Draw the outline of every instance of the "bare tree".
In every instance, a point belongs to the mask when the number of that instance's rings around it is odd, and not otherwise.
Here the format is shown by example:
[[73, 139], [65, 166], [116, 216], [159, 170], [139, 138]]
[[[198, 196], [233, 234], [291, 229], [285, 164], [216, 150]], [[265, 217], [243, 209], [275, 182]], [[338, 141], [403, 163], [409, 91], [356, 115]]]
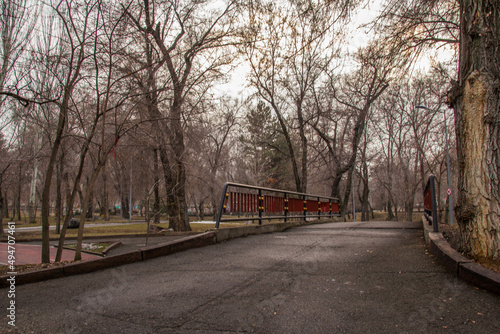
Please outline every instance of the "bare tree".
[[[10, 108], [5, 108], [5, 96], [11, 93], [17, 94], [21, 88], [18, 84], [17, 76], [21, 76], [21, 69], [17, 64], [22, 62], [21, 58], [26, 49], [29, 44], [34, 25], [37, 19], [38, 11], [38, 4], [25, 0], [18, 1], [8, 0], [1, 1], [0, 24], [1, 33], [0, 36], [0, 95], [2, 95], [0, 99], [0, 137], [4, 129], [10, 126], [14, 116], [10, 114]], [[2, 179], [13, 163], [4, 163], [0, 170], [0, 174]], [[3, 206], [4, 200], [2, 192], [0, 188], [0, 206]], [[0, 217], [3, 217], [4, 211], [0, 209]], [[0, 233], [3, 234], [3, 227]], [[6, 154], [3, 158], [7, 158]]]
[[0, 235], [4, 235], [3, 228], [3, 219], [5, 215], [6, 200], [4, 197], [2, 186], [3, 185], [6, 174], [12, 165], [13, 163], [11, 156], [11, 152], [8, 152], [5, 141], [2, 134], [0, 132]]
[[377, 32], [384, 36], [384, 42], [413, 60], [417, 60], [422, 55], [424, 50], [436, 50], [434, 48], [458, 46], [459, 40], [459, 10], [458, 12], [459, 1], [454, 0], [432, 1], [410, 1], [388, 0], [383, 10], [379, 17], [370, 25], [375, 26]]
[[[185, 138], [183, 120], [185, 115], [184, 104], [188, 95], [193, 87], [220, 66], [226, 64], [229, 60], [228, 56], [215, 53], [225, 47], [235, 43], [236, 32], [235, 27], [237, 11], [236, 2], [231, 1], [218, 12], [206, 10], [208, 3], [185, 1], [164, 3], [155, 1], [144, 0], [139, 9], [128, 11], [130, 19], [134, 22], [137, 29], [151, 37], [161, 53], [160, 65], [166, 67], [172, 96], [168, 116], [168, 131], [167, 138], [158, 138], [163, 144], [159, 146], [159, 153], [163, 168], [167, 192], [168, 211], [170, 220], [169, 226], [177, 231], [190, 230], [187, 214], [185, 150]], [[170, 147], [172, 155], [170, 159], [167, 149], [167, 143]], [[203, 62], [197, 63], [198, 58]]]
[[[212, 207], [213, 214], [217, 215], [218, 203], [220, 194], [219, 192], [224, 182], [221, 178], [228, 167], [228, 164], [231, 158], [231, 148], [235, 149], [234, 136], [235, 130], [238, 125], [238, 115], [244, 105], [236, 99], [228, 97], [220, 97], [219, 99], [210, 103], [212, 101], [203, 101], [200, 105], [201, 110], [196, 123], [192, 125], [189, 134], [190, 149], [194, 151], [190, 153], [191, 159], [190, 178], [197, 180], [193, 182], [199, 183], [198, 190], [201, 194], [199, 197], [199, 211], [202, 212], [202, 205], [208, 199]], [[193, 193], [192, 198], [197, 198]]]
[[[437, 176], [438, 192], [442, 174], [446, 171], [445, 166], [446, 157], [443, 119], [440, 108], [444, 102], [443, 95], [447, 87], [446, 77], [440, 75], [442, 67], [438, 66], [439, 71], [432, 69], [428, 72], [401, 78], [386, 90], [374, 107], [375, 112], [372, 117], [371, 126], [375, 129], [374, 136], [377, 140], [374, 145], [379, 148], [380, 156], [377, 163], [375, 175], [379, 183], [386, 192], [389, 219], [394, 218], [392, 208], [403, 207], [406, 213], [405, 220], [411, 220], [419, 188], [423, 194], [426, 179], [429, 172]], [[425, 104], [425, 108], [418, 107]]]
[[[83, 130], [82, 143], [79, 158], [79, 166], [74, 180], [73, 187], [67, 206], [71, 210], [77, 193], [81, 192], [81, 198], [82, 212], [78, 232], [75, 260], [81, 260], [81, 253], [84, 227], [88, 212], [91, 207], [91, 202], [96, 181], [105, 165], [110, 151], [116, 146], [118, 140], [134, 124], [128, 124], [134, 105], [129, 103], [131, 96], [123, 93], [123, 82], [130, 74], [117, 74], [118, 66], [124, 60], [117, 56], [117, 49], [128, 43], [118, 34], [124, 14], [109, 3], [96, 2], [95, 6], [89, 7], [88, 18], [88, 29], [93, 32], [88, 38], [88, 44], [92, 61], [92, 65], [84, 69], [86, 76], [94, 78], [94, 82], [90, 85], [86, 98], [91, 98], [92, 103], [81, 103], [77, 113], [78, 128]], [[56, 261], [60, 261], [67, 225], [71, 217], [68, 213], [65, 219], [60, 236]], [[80, 185], [88, 153], [91, 153], [92, 163], [91, 171], [86, 177], [87, 182], [83, 192]], [[112, 131], [106, 132], [106, 115], [112, 115]], [[101, 125], [101, 137], [96, 144], [95, 139]], [[97, 146], [97, 151], [92, 150], [93, 145]]]
[[81, 78], [81, 73], [84, 62], [87, 56], [86, 51], [92, 31], [88, 30], [89, 19], [96, 6], [96, 3], [84, 3], [81, 9], [81, 15], [73, 16], [76, 12], [75, 8], [68, 2], [60, 1], [53, 4], [53, 8], [62, 22], [63, 31], [69, 54], [65, 63], [65, 71], [64, 76], [61, 80], [62, 86], [62, 95], [60, 99], [56, 132], [51, 149], [50, 157], [48, 162], [44, 181], [42, 197], [42, 263], [49, 263], [49, 226], [50, 204], [50, 197], [52, 178], [54, 167], [60, 148], [64, 130], [72, 100], [72, 96], [77, 84]]
[[[339, 186], [343, 176], [347, 171], [347, 185], [352, 184], [352, 175], [359, 146], [362, 140], [368, 114], [373, 104], [389, 85], [389, 81], [393, 72], [397, 68], [398, 58], [390, 52], [386, 53], [385, 49], [372, 45], [357, 53], [358, 67], [355, 73], [346, 76], [341, 80], [336, 79], [331, 72], [329, 86], [331, 90], [330, 96], [345, 113], [350, 114], [347, 118], [347, 125], [344, 129], [343, 136], [350, 137], [350, 152], [346, 154], [342, 152], [345, 156], [343, 160], [336, 148], [339, 134], [326, 132], [317, 125], [320, 119], [316, 118], [312, 124], [317, 134], [321, 137], [328, 149], [328, 153], [335, 165], [332, 177], [332, 196], [340, 198], [340, 190]], [[328, 103], [316, 96], [317, 116], [324, 115], [327, 110], [332, 108]], [[350, 195], [350, 185], [344, 193], [344, 197], [341, 201], [341, 211], [344, 217]]]
[[[15, 93], [20, 91], [15, 89], [17, 82], [10, 77], [16, 75], [16, 64], [20, 59], [29, 44], [31, 35], [33, 33], [39, 10], [37, 3], [26, 0], [3, 0], [1, 4], [0, 25], [1, 29], [0, 40], [1, 45], [0, 50], [0, 92], [3, 92], [7, 84]], [[0, 103], [0, 111], [2, 105]]]
[[372, 143], [371, 139], [373, 135], [373, 129], [370, 131], [369, 127], [371, 118], [372, 117], [368, 116], [366, 122], [369, 123], [365, 125], [366, 129], [364, 132], [362, 141], [360, 149], [360, 159], [357, 174], [360, 181], [360, 186], [362, 186], [362, 190], [357, 192], [362, 207], [361, 212], [361, 221], [369, 221], [371, 208], [370, 201], [370, 173], [369, 166], [376, 155], [378, 155], [378, 150], [373, 150], [376, 152], [371, 152], [370, 147]]
[[[334, 26], [348, 17], [349, 10], [354, 3], [349, 1], [333, 2], [308, 1], [304, 2], [265, 3], [253, 8], [250, 17], [252, 27], [246, 52], [246, 56], [251, 66], [251, 85], [257, 89], [259, 97], [268, 103], [276, 115], [288, 148], [288, 152], [297, 191], [305, 192], [307, 188], [308, 168], [307, 116], [306, 103], [315, 86], [319, 84], [323, 71], [327, 68], [334, 57], [340, 41], [332, 37], [338, 32], [334, 30]], [[299, 146], [294, 143], [294, 128], [298, 130]]]

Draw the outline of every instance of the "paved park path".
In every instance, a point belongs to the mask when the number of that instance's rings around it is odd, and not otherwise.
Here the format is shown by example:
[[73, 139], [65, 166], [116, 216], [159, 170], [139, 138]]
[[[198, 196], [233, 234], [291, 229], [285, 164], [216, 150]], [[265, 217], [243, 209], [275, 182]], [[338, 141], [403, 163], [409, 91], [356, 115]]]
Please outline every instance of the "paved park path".
[[16, 329], [9, 326], [6, 319], [7, 289], [0, 290], [1, 312], [0, 332], [45, 333], [246, 333], [500, 333], [500, 297], [477, 289], [458, 280], [426, 253], [422, 233], [416, 224], [380, 222], [376, 223], [338, 223], [315, 225], [291, 229], [286, 232], [245, 237], [203, 248], [190, 250], [169, 256], [84, 275], [19, 286], [16, 290]]

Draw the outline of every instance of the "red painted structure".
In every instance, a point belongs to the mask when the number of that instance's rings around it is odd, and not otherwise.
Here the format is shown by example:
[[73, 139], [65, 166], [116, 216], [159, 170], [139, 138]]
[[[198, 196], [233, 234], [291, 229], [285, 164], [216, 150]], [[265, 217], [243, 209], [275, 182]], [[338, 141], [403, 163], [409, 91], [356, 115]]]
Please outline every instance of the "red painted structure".
[[[340, 208], [338, 199], [330, 197], [268, 188], [258, 187], [233, 183], [226, 183], [219, 208], [219, 212], [215, 228], [219, 227], [220, 222], [244, 220], [258, 220], [261, 225], [263, 219], [281, 219], [285, 221], [290, 218], [314, 218], [329, 217], [340, 214]], [[222, 218], [223, 214], [230, 217]]]

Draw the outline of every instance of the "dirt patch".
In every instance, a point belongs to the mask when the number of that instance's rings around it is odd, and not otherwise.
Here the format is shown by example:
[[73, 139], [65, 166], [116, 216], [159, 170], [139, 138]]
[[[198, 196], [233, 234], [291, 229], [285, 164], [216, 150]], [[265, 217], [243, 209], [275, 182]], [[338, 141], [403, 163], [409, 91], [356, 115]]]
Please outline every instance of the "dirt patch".
[[489, 259], [483, 258], [479, 259], [476, 261], [483, 266], [500, 274], [500, 262], [496, 261], [493, 261]]
[[451, 247], [463, 255], [476, 262], [480, 264], [484, 267], [494, 271], [500, 274], [500, 261], [493, 261], [489, 259], [483, 258], [477, 259], [473, 259], [466, 255], [460, 248], [460, 232], [459, 228], [457, 224], [452, 225], [446, 224], [440, 224], [439, 227], [440, 231], [442, 232], [445, 239], [447, 240]]
[[[55, 268], [60, 267], [66, 264], [78, 262], [82, 262], [81, 261], [77, 261], [73, 262], [69, 261], [60, 261], [62, 262], [50, 263], [36, 264], [16, 265], [15, 268], [14, 272], [19, 273], [34, 271], [42, 269], [51, 268]], [[0, 266], [0, 276], [5, 275], [9, 272], [13, 272], [10, 270], [9, 266], [5, 265], [1, 265], [3, 266]]]
[[455, 225], [443, 224], [439, 224], [439, 231], [443, 233], [444, 238], [447, 240], [451, 247], [458, 251], [462, 253], [460, 249], [460, 231], [458, 225], [454, 224]]

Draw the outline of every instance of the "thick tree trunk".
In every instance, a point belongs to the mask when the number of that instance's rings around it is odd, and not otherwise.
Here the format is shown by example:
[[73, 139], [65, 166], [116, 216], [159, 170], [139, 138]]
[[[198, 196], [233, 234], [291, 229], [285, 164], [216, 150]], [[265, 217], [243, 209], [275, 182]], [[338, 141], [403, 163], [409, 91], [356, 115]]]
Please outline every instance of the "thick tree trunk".
[[130, 216], [129, 211], [128, 193], [125, 181], [123, 175], [122, 176], [122, 181], [120, 186], [121, 196], [120, 198], [121, 202], [120, 201], [121, 209], [121, 218], [125, 219], [129, 219]]
[[342, 198], [340, 191], [340, 183], [345, 172], [344, 170], [337, 169], [333, 178], [333, 182], [330, 196], [339, 199], [341, 219], [345, 221], [346, 219], [345, 217], [348, 210], [347, 209], [348, 204], [350, 195], [351, 183], [351, 178], [348, 178], [346, 189], [346, 192]]
[[365, 131], [364, 138], [364, 142], [363, 149], [361, 153], [361, 172], [360, 177], [362, 182], [363, 188], [359, 197], [362, 205], [362, 210], [361, 221], [370, 221], [370, 215], [369, 192], [369, 172], [368, 168], [367, 155], [368, 137]]
[[32, 174], [30, 190], [29, 204], [28, 208], [29, 222], [32, 223], [36, 222], [36, 217], [37, 213], [36, 206], [36, 197], [37, 191], [38, 175], [39, 163], [37, 154], [39, 149], [41, 148], [42, 140], [41, 136], [39, 135], [38, 131], [35, 132], [34, 151], [33, 170]]
[[170, 218], [169, 227], [177, 231], [191, 231], [187, 212], [188, 212], [185, 187], [186, 187], [186, 169], [184, 161], [185, 148], [184, 139], [184, 135], [181, 121], [182, 93], [181, 91], [174, 94], [174, 99], [171, 111], [170, 129], [171, 133], [170, 144], [171, 144], [174, 158], [174, 167], [175, 177], [170, 180], [175, 182], [170, 184], [166, 191], [171, 193], [171, 200], [169, 203], [169, 214]]
[[461, 28], [459, 81], [450, 93], [450, 104], [456, 111], [457, 149], [459, 166], [458, 197], [456, 208], [456, 217], [460, 226], [463, 250], [475, 258], [487, 258], [500, 261], [500, 112], [500, 4], [492, 1], [462, 0], [460, 9]]
[[186, 228], [180, 205], [181, 198], [180, 181], [177, 173], [173, 173], [172, 170], [177, 171], [178, 166], [177, 164], [172, 167], [168, 158], [166, 148], [164, 145], [160, 145], [159, 151], [160, 159], [162, 164], [164, 175], [165, 184], [167, 192], [167, 212], [169, 219], [169, 228], [171, 228], [175, 231], [184, 231], [189, 230], [189, 222], [187, 228]]
[[[91, 220], [94, 221], [94, 210], [95, 212], [94, 204], [94, 200], [93, 191], [91, 191], [90, 194], [87, 205], [86, 216], [87, 220]], [[87, 185], [87, 189], [89, 187], [88, 183]]]
[[3, 216], [4, 218], [4, 200], [2, 194], [2, 185], [1, 174], [0, 177], [0, 235], [4, 235]]
[[286, 141], [290, 160], [294, 177], [297, 192], [304, 192], [303, 186], [299, 172], [298, 163], [295, 152], [294, 146], [290, 135], [288, 129], [288, 127], [282, 114], [280, 110], [273, 101], [271, 105], [278, 119], [281, 129]]
[[153, 150], [153, 154], [154, 180], [153, 191], [154, 195], [153, 212], [153, 223], [158, 224], [160, 223], [160, 203], [159, 182], [160, 182], [159, 177], [158, 155], [158, 151], [156, 148]]
[[341, 209], [340, 207], [341, 212], [341, 216], [345, 222], [346, 218], [346, 215], [349, 210], [348, 206], [350, 197], [351, 197], [352, 183], [353, 173], [353, 169], [351, 168], [348, 172], [346, 189], [344, 194], [344, 198], [341, 204]]
[[[461, 230], [462, 246], [467, 253], [477, 258], [484, 257], [495, 259], [500, 259], [500, 214], [499, 179], [500, 173], [498, 145], [499, 145], [498, 133], [498, 93], [493, 93], [492, 78], [485, 73], [474, 71], [466, 80], [462, 100], [455, 105], [457, 113], [457, 130], [459, 166], [459, 192], [456, 210], [457, 217]], [[494, 116], [494, 121], [486, 119]]]
[[59, 164], [56, 171], [56, 198], [55, 205], [56, 227], [56, 233], [60, 235], [61, 219], [63, 214], [62, 213], [62, 193], [61, 189], [62, 185], [63, 163], [63, 156], [61, 156]]
[[3, 216], [4, 218], [8, 218], [10, 217], [9, 208], [8, 195], [7, 190], [4, 195], [4, 201]]
[[369, 221], [370, 219], [370, 213], [369, 192], [369, 178], [368, 167], [367, 163], [365, 159], [363, 159], [363, 187], [361, 199], [362, 207], [362, 221]]
[[387, 211], [388, 215], [387, 220], [392, 221], [395, 217], [393, 210], [392, 205], [393, 200], [391, 195], [389, 193], [389, 198], [387, 202]]
[[308, 169], [308, 143], [305, 131], [305, 123], [302, 110], [301, 102], [297, 102], [297, 113], [299, 124], [299, 133], [301, 141], [301, 192], [307, 193]]
[[63, 175], [63, 182], [65, 191], [64, 192], [64, 198], [63, 213], [65, 213], [65, 215], [69, 215], [73, 216], [73, 205], [70, 206], [71, 192], [71, 190], [69, 182], [69, 174], [66, 170]]
[[22, 164], [19, 164], [18, 181], [17, 193], [16, 198], [16, 210], [19, 222], [21, 219], [21, 200], [22, 180]]
[[[154, 67], [152, 47], [149, 38], [145, 39], [148, 68], [148, 76], [147, 85], [143, 88], [145, 93], [148, 113], [153, 120], [153, 128], [158, 141], [158, 145], [155, 155], [159, 156], [162, 166], [167, 196], [167, 211], [169, 219], [169, 227], [177, 231], [189, 231], [190, 227], [187, 215], [187, 205], [185, 194], [186, 174], [184, 162], [184, 155], [185, 149], [182, 122], [182, 115], [183, 93], [191, 67], [191, 63], [188, 59], [181, 81], [171, 60], [170, 53], [164, 45], [157, 31], [151, 31], [165, 58]], [[158, 93], [155, 74], [164, 62], [166, 62], [173, 84], [174, 90], [168, 125], [164, 120], [158, 104]], [[155, 209], [159, 209], [159, 193], [158, 182], [155, 182]], [[159, 212], [155, 210], [155, 222], [159, 220]], [[149, 5], [145, 3], [146, 10], [149, 10]], [[169, 143], [167, 143], [167, 131], [169, 136]], [[168, 156], [171, 152], [172, 157]]]
[[[178, 108], [177, 112], [177, 117], [172, 117], [170, 125], [170, 144], [174, 158], [172, 164], [169, 155], [168, 144], [163, 129], [167, 128], [160, 119], [153, 123], [153, 128], [158, 140], [155, 156], [155, 161], [158, 154], [162, 167], [167, 196], [167, 213], [169, 217], [169, 227], [177, 231], [189, 231], [190, 229], [187, 213], [187, 208], [185, 194], [185, 187], [186, 179], [184, 161], [184, 140], [180, 112], [180, 105], [175, 104]], [[155, 101], [157, 101], [155, 93], [150, 96], [148, 107], [150, 115], [154, 118], [160, 118], [161, 114]], [[155, 222], [159, 220], [159, 193], [158, 182], [155, 182]], [[153, 166], [157, 170], [158, 166]], [[173, 110], [172, 115], [176, 114]], [[183, 213], [185, 208], [185, 214]]]
[[198, 205], [198, 216], [201, 222], [202, 221], [203, 221], [205, 216], [204, 209], [204, 200], [201, 200], [199, 204]]
[[107, 177], [106, 166], [104, 166], [102, 172], [103, 185], [102, 206], [102, 210], [101, 214], [102, 214], [105, 221], [110, 221], [109, 205], [108, 192]]
[[86, 213], [93, 205], [92, 201], [93, 193], [93, 189], [95, 185], [97, 179], [100, 173], [101, 169], [105, 163], [106, 157], [103, 157], [104, 161], [101, 161], [95, 168], [89, 180], [87, 178], [87, 187], [85, 190], [85, 195], [84, 200], [82, 206], [82, 213], [79, 226], [77, 238], [77, 246], [75, 252], [75, 256], [74, 260], [77, 261], [81, 260], [81, 256], [82, 246], [83, 239], [84, 225], [86, 221]]
[[50, 263], [49, 217], [50, 213], [50, 194], [51, 184], [54, 167], [62, 139], [62, 137], [68, 111], [69, 96], [71, 95], [71, 90], [67, 90], [62, 104], [60, 108], [56, 136], [54, 140], [49, 161], [47, 167], [45, 175], [45, 179], [42, 196], [42, 210], [41, 214], [42, 220], [42, 242], [41, 263]]
[[406, 221], [410, 221], [409, 222], [413, 221], [413, 217], [414, 201], [414, 196], [415, 195], [411, 196], [410, 197], [406, 202]]

